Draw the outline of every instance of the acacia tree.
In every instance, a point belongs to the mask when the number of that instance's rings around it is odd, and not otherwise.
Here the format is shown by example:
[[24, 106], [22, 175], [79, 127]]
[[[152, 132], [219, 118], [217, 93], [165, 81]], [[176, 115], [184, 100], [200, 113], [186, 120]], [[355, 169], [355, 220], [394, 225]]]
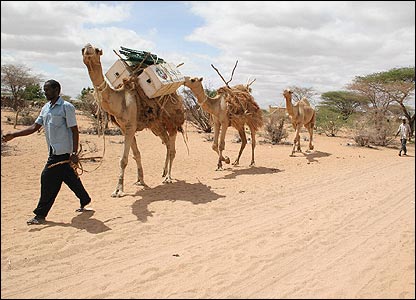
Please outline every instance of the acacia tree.
[[406, 104], [410, 98], [413, 94], [415, 89], [415, 68], [405, 68], [393, 69], [388, 71], [380, 74], [380, 79], [384, 84], [384, 88], [386, 93], [388, 93], [391, 99], [400, 106], [402, 112], [407, 119], [411, 127], [413, 136], [414, 131], [415, 121], [415, 112], [410, 110], [410, 109]]
[[398, 103], [402, 108], [404, 114], [408, 120], [411, 126], [413, 135], [415, 115], [412, 116], [410, 112], [404, 104], [409, 100], [415, 88], [415, 70], [413, 66], [412, 68], [395, 68], [388, 71], [375, 73], [365, 76], [357, 76], [351, 84], [347, 85], [347, 89], [354, 91], [362, 95], [368, 99], [375, 117], [374, 118], [374, 123], [376, 132], [380, 132], [382, 128], [382, 121], [385, 117], [392, 103]]
[[28, 101], [31, 101], [34, 106], [42, 106], [46, 102], [46, 98], [43, 91], [42, 87], [38, 84], [34, 84], [26, 87], [23, 93], [23, 98]]
[[[200, 106], [197, 100], [192, 91], [188, 89], [184, 89], [183, 92], [184, 104], [186, 112], [186, 118], [197, 128], [201, 130], [206, 133], [212, 133], [212, 126], [210, 120], [210, 114], [204, 111]], [[215, 92], [205, 89], [205, 93], [210, 96]]]
[[24, 96], [24, 92], [26, 88], [35, 85], [39, 84], [41, 80], [40, 75], [32, 75], [30, 69], [24, 65], [5, 64], [1, 66], [1, 91], [12, 94], [11, 108], [16, 112], [14, 124], [14, 128], [16, 128], [17, 121], [19, 113], [26, 105], [26, 102]]
[[344, 91], [329, 91], [321, 95], [322, 100], [319, 105], [319, 107], [328, 109], [336, 113], [340, 114], [344, 121], [348, 119], [352, 114], [356, 112], [359, 107], [366, 106], [368, 103], [368, 99], [359, 94], [354, 92]]
[[314, 107], [315, 105], [313, 98], [315, 96], [318, 94], [314, 89], [313, 87], [305, 88], [306, 87], [293, 86], [289, 86], [289, 89], [293, 92], [292, 96], [296, 102], [297, 101], [298, 101], [302, 99], [302, 98], [306, 98]]
[[94, 88], [86, 87], [88, 88], [83, 88], [77, 98], [80, 102], [76, 104], [77, 109], [81, 110], [85, 113], [87, 117], [91, 118], [95, 125], [98, 134], [103, 133], [109, 128], [109, 119], [111, 118], [108, 113], [102, 110], [99, 106], [93, 95]]

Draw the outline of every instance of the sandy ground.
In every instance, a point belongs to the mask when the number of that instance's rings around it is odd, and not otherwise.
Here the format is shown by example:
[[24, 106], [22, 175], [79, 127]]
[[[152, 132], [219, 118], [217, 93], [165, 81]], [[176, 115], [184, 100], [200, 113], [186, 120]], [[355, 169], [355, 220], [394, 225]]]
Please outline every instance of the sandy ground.
[[[1, 158], [1, 298], [271, 298], [415, 298], [415, 144], [409, 145], [408, 157], [399, 157], [397, 147], [371, 149], [349, 146], [353, 141], [347, 137], [330, 138], [322, 135], [315, 135], [315, 150], [311, 153], [299, 153], [290, 158], [291, 145], [258, 144], [256, 151], [256, 167], [250, 168], [250, 143], [243, 154], [239, 168], [228, 165], [224, 171], [216, 171], [216, 156], [206, 138], [188, 125], [189, 156], [181, 134], [177, 139], [177, 154], [173, 168], [173, 184], [161, 184], [165, 150], [158, 137], [146, 130], [136, 134], [141, 152], [146, 182], [150, 188], [146, 189], [132, 185], [136, 179], [135, 163], [131, 156], [126, 170], [125, 183], [126, 197], [111, 198], [118, 176], [118, 162], [122, 149], [122, 136], [100, 137], [82, 134], [80, 139], [86, 156], [102, 156], [105, 144], [105, 154], [101, 166], [96, 162], [82, 162], [85, 171], [81, 178], [92, 199], [90, 212], [76, 213], [79, 202], [66, 185], [62, 187], [45, 225], [25, 225], [38, 201], [40, 186], [40, 174], [48, 156], [44, 134], [35, 134], [9, 141], [10, 152]], [[226, 154], [235, 159], [241, 144], [232, 142], [237, 132], [231, 128], [226, 138]], [[12, 126], [5, 123], [5, 113], [1, 112], [2, 132], [12, 131]], [[84, 116], [78, 116], [80, 130], [89, 126]], [[302, 140], [302, 146], [305, 151], [308, 143]]]

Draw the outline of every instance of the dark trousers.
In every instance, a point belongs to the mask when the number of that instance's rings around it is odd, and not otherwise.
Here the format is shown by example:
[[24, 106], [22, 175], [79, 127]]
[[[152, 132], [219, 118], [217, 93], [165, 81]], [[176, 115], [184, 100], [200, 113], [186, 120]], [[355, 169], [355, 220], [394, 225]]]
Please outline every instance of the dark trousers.
[[74, 170], [69, 163], [65, 163], [48, 168], [48, 166], [61, 161], [69, 160], [69, 154], [64, 154], [62, 155], [50, 155], [41, 175], [41, 195], [37, 206], [34, 212], [36, 216], [45, 218], [48, 214], [57, 196], [63, 181], [71, 189], [80, 200], [81, 207], [90, 203], [91, 199]]
[[405, 155], [407, 153], [406, 142], [407, 144], [407, 139], [402, 138], [401, 141], [401, 148], [400, 153], [403, 151]]

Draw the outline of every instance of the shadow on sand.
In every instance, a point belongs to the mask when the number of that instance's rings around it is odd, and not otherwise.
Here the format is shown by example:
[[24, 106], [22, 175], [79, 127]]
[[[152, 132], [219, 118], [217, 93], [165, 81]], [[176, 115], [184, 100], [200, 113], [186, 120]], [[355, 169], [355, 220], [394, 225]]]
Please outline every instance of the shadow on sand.
[[72, 217], [71, 223], [67, 223], [50, 221], [46, 221], [46, 223], [42, 225], [29, 225], [32, 226], [36, 226], [36, 228], [32, 228], [29, 230], [30, 232], [39, 231], [51, 227], [59, 226], [64, 227], [73, 227], [77, 229], [84, 230], [90, 233], [95, 234], [101, 233], [112, 229], [103, 224], [111, 220], [102, 221], [92, 218], [91, 218], [95, 212], [94, 210], [89, 210], [81, 213], [73, 218]]
[[148, 217], [153, 217], [153, 212], [148, 209], [149, 204], [158, 201], [187, 201], [196, 205], [208, 203], [225, 197], [212, 191], [210, 187], [200, 182], [196, 183], [188, 183], [180, 180], [171, 184], [166, 184], [157, 186], [154, 188], [137, 191], [134, 196], [139, 196], [142, 198], [135, 201], [132, 205], [132, 211], [139, 221], [146, 222]]
[[[314, 151], [312, 152], [301, 152], [306, 159], [311, 163], [312, 162], [318, 162], [317, 158], [327, 157], [333, 154], [325, 152], [319, 151]], [[289, 156], [296, 157], [296, 155], [295, 155], [291, 155]]]
[[250, 168], [240, 169], [228, 168], [221, 172], [227, 171], [231, 171], [233, 173], [216, 178], [212, 178], [215, 180], [230, 179], [234, 179], [238, 176], [245, 175], [251, 175], [266, 174], [270, 174], [282, 172], [283, 171], [276, 168], [258, 167], [248, 167]]

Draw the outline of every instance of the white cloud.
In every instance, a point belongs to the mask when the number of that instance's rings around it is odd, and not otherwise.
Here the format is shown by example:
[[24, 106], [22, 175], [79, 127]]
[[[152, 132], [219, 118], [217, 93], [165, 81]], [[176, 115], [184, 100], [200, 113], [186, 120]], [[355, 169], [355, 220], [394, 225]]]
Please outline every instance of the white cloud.
[[[211, 88], [217, 88], [224, 84], [211, 65], [217, 67], [225, 78], [229, 79], [236, 60], [239, 61], [232, 83], [244, 83], [256, 78], [252, 86], [254, 95], [261, 106], [283, 104], [282, 90], [288, 86], [294, 85], [312, 87], [319, 92], [342, 89], [356, 76], [388, 70], [395, 67], [414, 66], [415, 48], [415, 3], [410, 1], [397, 2], [379, 1], [308, 2], [296, 1], [238, 1], [193, 1], [186, 3], [190, 10], [204, 21], [198, 28], [189, 27], [188, 36], [164, 37], [164, 27], [132, 28], [128, 25], [131, 20], [152, 12], [134, 12], [136, 2], [30, 2], [2, 1], [1, 6], [1, 47], [2, 63], [23, 63], [47, 78], [54, 78], [61, 82], [63, 92], [76, 97], [82, 88], [91, 85], [86, 68], [82, 61], [81, 49], [87, 43], [103, 49], [102, 64], [105, 72], [118, 57], [112, 52], [121, 46], [154, 52], [173, 64], [184, 63], [180, 70], [185, 75], [204, 77], [204, 83]], [[159, 48], [156, 41], [164, 38], [187, 44], [207, 44], [218, 52], [199, 52], [190, 46], [179, 53]]]
[[154, 49], [154, 43], [141, 37], [133, 30], [117, 27], [112, 25], [128, 18], [131, 12], [131, 3], [112, 4], [89, 2], [14, 2], [1, 2], [1, 25], [1, 43], [2, 63], [22, 63], [26, 65], [37, 73], [41, 73], [45, 79], [54, 78], [62, 84], [62, 92], [74, 97], [78, 95], [83, 87], [92, 86], [86, 68], [82, 61], [81, 50], [86, 43], [90, 43], [95, 46], [103, 49], [104, 54], [102, 58], [103, 69], [107, 70], [118, 57], [113, 53], [113, 49], [118, 51], [120, 46], [142, 49]]
[[192, 11], [204, 19], [206, 23], [192, 32], [186, 39], [206, 43], [221, 50], [217, 63], [224, 72], [231, 72], [234, 60], [240, 59], [236, 72], [240, 80], [250, 75], [258, 78], [252, 87], [256, 92], [256, 86], [260, 87], [258, 94], [259, 100], [265, 104], [282, 103], [281, 90], [290, 85], [312, 87], [321, 92], [330, 90], [341, 89], [356, 76], [387, 70], [396, 67], [406, 67], [414, 64], [415, 51], [415, 2], [287, 2], [283, 1], [263, 2], [247, 2], [192, 2]]

